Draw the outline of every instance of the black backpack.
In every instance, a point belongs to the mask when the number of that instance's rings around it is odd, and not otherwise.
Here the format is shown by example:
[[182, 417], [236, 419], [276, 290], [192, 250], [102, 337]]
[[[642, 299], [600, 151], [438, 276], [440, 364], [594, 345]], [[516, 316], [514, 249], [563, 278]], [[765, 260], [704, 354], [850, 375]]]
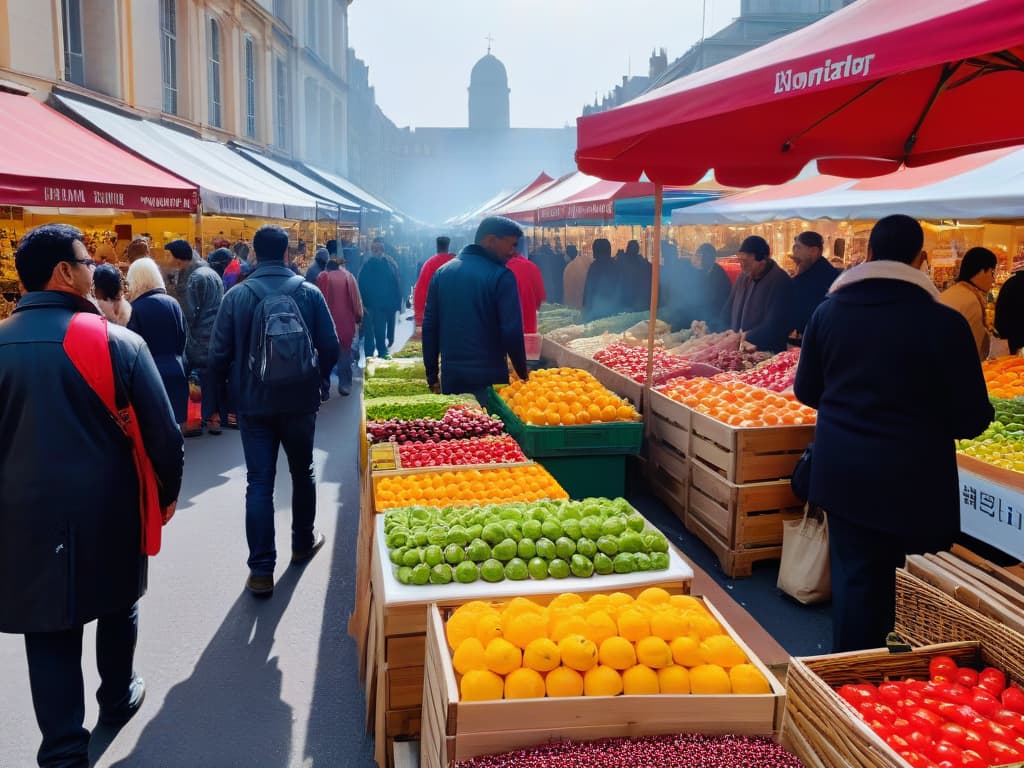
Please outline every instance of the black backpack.
[[318, 356], [294, 295], [306, 281], [302, 276], [294, 276], [284, 283], [280, 291], [274, 292], [259, 280], [247, 280], [242, 284], [253, 291], [258, 301], [254, 311], [250, 331], [248, 367], [256, 381], [268, 387], [276, 387], [320, 380]]

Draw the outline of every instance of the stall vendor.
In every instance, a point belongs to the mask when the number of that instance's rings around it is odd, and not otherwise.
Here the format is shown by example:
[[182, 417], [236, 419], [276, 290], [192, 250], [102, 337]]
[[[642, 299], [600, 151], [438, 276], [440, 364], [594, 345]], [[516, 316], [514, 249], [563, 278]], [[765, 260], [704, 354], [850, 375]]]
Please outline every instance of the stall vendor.
[[745, 333], [745, 340], [762, 350], [777, 352], [786, 349], [789, 332], [795, 326], [792, 320], [793, 296], [793, 282], [789, 276], [771, 257], [768, 242], [758, 236], [750, 236], [743, 241], [736, 255], [741, 265], [741, 273], [733, 287], [724, 311], [725, 322], [732, 330]]
[[840, 273], [830, 262], [823, 258], [824, 243], [821, 234], [811, 231], [806, 231], [799, 234], [794, 240], [791, 258], [796, 266], [797, 272], [792, 280], [794, 309], [793, 314], [795, 333], [794, 340], [798, 345], [806, 325], [814, 311], [825, 298], [830, 287]]

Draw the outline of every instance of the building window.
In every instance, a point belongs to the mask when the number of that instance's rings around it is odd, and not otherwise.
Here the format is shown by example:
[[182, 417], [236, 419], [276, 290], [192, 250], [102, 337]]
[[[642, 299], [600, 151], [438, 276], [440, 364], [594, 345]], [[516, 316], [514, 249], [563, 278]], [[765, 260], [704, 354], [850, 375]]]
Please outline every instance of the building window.
[[208, 30], [208, 47], [209, 51], [208, 70], [208, 120], [210, 125], [216, 127], [222, 127], [221, 80], [221, 41], [220, 28], [216, 20], [211, 18]]
[[256, 138], [256, 76], [255, 47], [253, 37], [246, 35], [245, 40], [244, 51], [246, 114], [246, 135], [251, 138]]
[[273, 0], [273, 12], [276, 17], [287, 24], [289, 21], [289, 0]]
[[274, 131], [274, 142], [277, 147], [283, 149], [287, 149], [288, 101], [287, 76], [285, 63], [279, 56], [275, 61], [275, 77], [274, 88], [275, 92], [274, 113], [275, 126]]
[[160, 0], [160, 22], [163, 112], [176, 115], [178, 94], [177, 81], [177, 50], [176, 27], [176, 0]]
[[62, 7], [64, 62], [64, 80], [80, 85], [85, 85], [84, 52], [81, 5], [81, 0], [62, 0]]

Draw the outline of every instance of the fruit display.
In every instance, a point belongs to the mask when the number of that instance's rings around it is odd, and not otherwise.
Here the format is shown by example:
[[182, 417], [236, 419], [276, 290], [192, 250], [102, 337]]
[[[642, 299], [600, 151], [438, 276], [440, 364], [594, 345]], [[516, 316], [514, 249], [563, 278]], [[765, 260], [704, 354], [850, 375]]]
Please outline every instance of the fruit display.
[[568, 426], [598, 422], [637, 421], [640, 417], [634, 407], [626, 400], [610, 392], [588, 372], [572, 368], [540, 369], [531, 375], [528, 381], [517, 381], [498, 390], [498, 394], [525, 424], [541, 426]]
[[[619, 342], [615, 342], [596, 353], [593, 359], [601, 364], [638, 382], [644, 382], [646, 378], [648, 354], [647, 345], [630, 345]], [[660, 348], [654, 348], [654, 368], [653, 375], [656, 380], [673, 374], [682, 375], [690, 366], [690, 360], [668, 352]]]
[[404, 443], [413, 442], [438, 441], [475, 437], [496, 436], [504, 433], [504, 425], [502, 421], [487, 414], [477, 406], [467, 405], [457, 405], [448, 409], [440, 420], [436, 419], [391, 420], [367, 423], [367, 432], [371, 443], [388, 442]]
[[951, 657], [939, 655], [929, 661], [929, 680], [891, 680], [876, 686], [868, 683], [844, 685], [836, 689], [838, 694], [868, 726], [914, 768], [934, 768], [950, 766], [973, 768], [1004, 765], [1024, 760], [1024, 691], [1014, 685], [1008, 686], [1005, 673], [992, 667], [980, 671], [960, 666]]
[[649, 528], [645, 519], [624, 499], [593, 498], [580, 501], [552, 501], [529, 504], [503, 504], [473, 508], [454, 506], [442, 508], [418, 507], [387, 510], [384, 519], [384, 535], [391, 562], [398, 568], [396, 575], [400, 582], [408, 584], [489, 581], [560, 578], [665, 570], [670, 566], [668, 541], [660, 531]]
[[655, 388], [665, 395], [697, 411], [731, 426], [744, 427], [755, 427], [814, 424], [816, 420], [816, 411], [798, 402], [792, 396], [774, 392], [737, 381], [719, 382], [706, 379], [675, 379]]
[[581, 312], [575, 309], [566, 306], [554, 304], [543, 304], [537, 312], [537, 333], [546, 334], [561, 328], [578, 324], [581, 318]]
[[568, 495], [540, 464], [482, 470], [468, 470], [389, 476], [382, 477], [375, 482], [375, 502], [378, 510], [421, 505], [441, 507], [454, 506], [469, 506], [549, 499], [565, 499]]
[[386, 421], [393, 420], [412, 421], [418, 419], [442, 419], [453, 406], [473, 404], [477, 401], [470, 395], [447, 395], [421, 394], [417, 395], [370, 398], [364, 401], [366, 418], [371, 421]]
[[422, 358], [422, 343], [419, 341], [413, 341], [411, 340], [406, 342], [398, 352], [392, 353], [392, 356], [397, 359], [418, 358]]
[[456, 763], [456, 768], [578, 768], [639, 768], [649, 766], [667, 768], [803, 768], [799, 760], [769, 737], [715, 736], [700, 734], [677, 734], [662, 736], [624, 738], [610, 738], [587, 742], [561, 740], [511, 752], [476, 757]]
[[376, 378], [367, 380], [364, 387], [364, 397], [368, 399], [384, 397], [395, 397], [430, 394], [431, 390], [425, 380]]
[[607, 334], [603, 334], [598, 336], [583, 337], [567, 342], [565, 346], [578, 354], [592, 359], [597, 353], [614, 343], [622, 341], [622, 337], [618, 335]]
[[528, 460], [518, 444], [510, 435], [503, 436], [409, 443], [402, 444], [398, 450], [402, 468], [475, 465], [523, 462]]
[[1024, 395], [1024, 357], [1014, 356], [1004, 356], [991, 360], [985, 361], [982, 365], [983, 372], [988, 390], [989, 396], [993, 398], [1008, 399]]
[[800, 352], [798, 348], [780, 353], [748, 371], [723, 373], [713, 377], [717, 381], [737, 381], [777, 392], [791, 391], [795, 381]]
[[421, 361], [413, 363], [407, 363], [399, 361], [386, 361], [374, 360], [366, 366], [366, 379], [381, 378], [391, 378], [421, 380], [426, 380], [425, 366]]
[[621, 334], [634, 325], [649, 318], [649, 311], [642, 311], [638, 312], [623, 313], [591, 321], [582, 325], [575, 325], [553, 331], [547, 334], [555, 343], [564, 344], [576, 338], [594, 336], [599, 336], [606, 333], [611, 334]]
[[1018, 472], [1024, 472], [1024, 398], [1005, 399], [989, 398], [995, 410], [995, 419], [983, 433], [974, 439], [957, 441], [957, 449], [962, 453], [997, 467]]
[[772, 688], [766, 678], [698, 598], [671, 594], [655, 586], [641, 592], [635, 599], [626, 593], [598, 594], [585, 599], [576, 593], [560, 594], [545, 607], [521, 596], [496, 606], [479, 600], [464, 604], [450, 615], [445, 630], [463, 701], [583, 696], [769, 694]]

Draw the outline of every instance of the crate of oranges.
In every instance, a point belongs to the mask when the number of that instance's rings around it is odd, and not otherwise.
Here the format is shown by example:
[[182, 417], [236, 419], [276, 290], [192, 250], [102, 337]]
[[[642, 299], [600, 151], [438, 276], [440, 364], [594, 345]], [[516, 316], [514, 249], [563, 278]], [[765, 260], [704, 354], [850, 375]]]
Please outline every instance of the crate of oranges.
[[606, 389], [588, 372], [573, 368], [554, 368], [535, 371], [527, 382], [516, 381], [507, 386], [490, 390], [489, 408], [504, 421], [507, 431], [519, 442], [528, 457], [574, 456], [600, 454], [638, 454], [642, 443], [643, 428], [639, 414], [629, 402]]
[[645, 589], [636, 598], [624, 593], [581, 595], [573, 593], [559, 595], [546, 604], [519, 597], [505, 603], [470, 602], [453, 611], [432, 606], [429, 612], [421, 737], [421, 765], [439, 768], [485, 753], [523, 748], [556, 739], [584, 740], [600, 737], [655, 735], [686, 732], [772, 736], [780, 725], [784, 704], [784, 688], [738, 637], [712, 605], [704, 599], [670, 593], [657, 587]]

